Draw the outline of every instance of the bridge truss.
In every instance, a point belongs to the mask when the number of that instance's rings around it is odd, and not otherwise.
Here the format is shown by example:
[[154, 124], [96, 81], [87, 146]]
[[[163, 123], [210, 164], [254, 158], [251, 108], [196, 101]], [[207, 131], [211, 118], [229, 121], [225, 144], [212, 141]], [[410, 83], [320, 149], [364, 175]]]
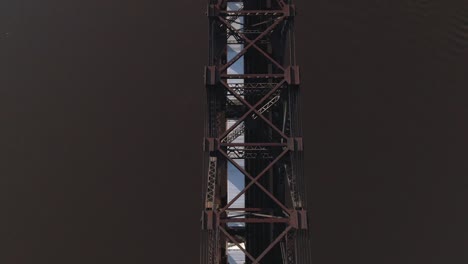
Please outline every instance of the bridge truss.
[[[206, 108], [204, 150], [204, 168], [201, 249], [201, 264], [265, 263], [270, 264], [311, 264], [310, 254], [309, 219], [305, 194], [303, 167], [303, 147], [300, 104], [300, 83], [299, 68], [296, 64], [294, 27], [295, 7], [291, 1], [281, 0], [249, 0], [239, 1], [209, 0], [207, 11], [209, 22], [209, 58], [205, 73]], [[228, 182], [241, 175], [242, 179], [237, 191], [228, 190]]]

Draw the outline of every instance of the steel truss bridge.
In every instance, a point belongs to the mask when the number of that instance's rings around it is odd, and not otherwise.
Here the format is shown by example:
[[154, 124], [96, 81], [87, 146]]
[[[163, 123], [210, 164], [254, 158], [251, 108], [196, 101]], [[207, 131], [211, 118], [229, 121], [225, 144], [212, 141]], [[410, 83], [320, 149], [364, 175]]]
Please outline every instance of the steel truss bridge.
[[[250, 0], [238, 1], [210, 0], [207, 6], [207, 15], [209, 19], [209, 57], [205, 72], [206, 111], [203, 153], [202, 226], [200, 264], [254, 263], [277, 264], [311, 264], [309, 225], [303, 170], [303, 147], [300, 102], [300, 83], [299, 68], [296, 63], [294, 23], [296, 9], [291, 0]], [[232, 181], [240, 181], [232, 191], [227, 185]]]

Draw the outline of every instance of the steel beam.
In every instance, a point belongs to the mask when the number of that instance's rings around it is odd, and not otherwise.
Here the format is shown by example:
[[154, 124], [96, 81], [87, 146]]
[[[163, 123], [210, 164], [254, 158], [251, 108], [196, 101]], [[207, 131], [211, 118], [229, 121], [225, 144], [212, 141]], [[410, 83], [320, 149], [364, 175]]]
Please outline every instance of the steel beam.
[[[291, 0], [231, 0], [210, 0], [207, 10], [210, 28], [209, 64], [205, 68], [206, 108], [204, 152], [205, 180], [203, 190], [203, 211], [202, 218], [204, 230], [202, 235], [200, 264], [227, 264], [227, 245], [236, 246], [245, 257], [245, 263], [292, 264], [310, 264], [307, 203], [304, 186], [303, 161], [303, 144], [300, 115], [300, 79], [299, 68], [296, 64], [294, 24], [296, 9]], [[227, 199], [227, 171], [228, 163], [245, 177], [245, 185], [231, 199]], [[227, 51], [230, 45], [240, 45], [237, 54], [228, 58]], [[238, 207], [236, 203], [244, 195], [246, 200], [245, 208]], [[242, 59], [243, 71], [239, 72], [232, 70]], [[232, 10], [232, 3], [243, 7]], [[227, 118], [231, 118], [230, 127], [226, 126]], [[242, 142], [236, 141], [241, 136]]]

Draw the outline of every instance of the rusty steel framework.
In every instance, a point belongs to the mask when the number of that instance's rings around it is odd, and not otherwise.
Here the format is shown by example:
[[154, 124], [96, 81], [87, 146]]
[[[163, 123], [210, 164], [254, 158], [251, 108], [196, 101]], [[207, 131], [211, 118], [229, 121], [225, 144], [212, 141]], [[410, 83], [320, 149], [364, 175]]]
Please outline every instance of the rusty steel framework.
[[[302, 130], [300, 110], [299, 68], [296, 64], [295, 49], [294, 21], [296, 10], [291, 0], [210, 0], [207, 7], [207, 15], [209, 19], [209, 62], [205, 69], [206, 113], [203, 163], [204, 167], [201, 250], [200, 264], [254, 263], [280, 264], [311, 264], [310, 250], [309, 219], [304, 187]], [[245, 180], [244, 187], [229, 200], [227, 195], [228, 163], [242, 173]], [[228, 262], [228, 249], [231, 245], [240, 249], [244, 262]], [[230, 58], [227, 53], [228, 46], [233, 44], [240, 45], [240, 50]], [[242, 58], [242, 73], [237, 73], [228, 70]], [[246, 199], [242, 208], [232, 206], [241, 198]], [[229, 8], [229, 3], [239, 3], [240, 8], [235, 9]], [[233, 120], [233, 124], [228, 127], [227, 120]], [[236, 141], [239, 137], [243, 138], [242, 142]]]

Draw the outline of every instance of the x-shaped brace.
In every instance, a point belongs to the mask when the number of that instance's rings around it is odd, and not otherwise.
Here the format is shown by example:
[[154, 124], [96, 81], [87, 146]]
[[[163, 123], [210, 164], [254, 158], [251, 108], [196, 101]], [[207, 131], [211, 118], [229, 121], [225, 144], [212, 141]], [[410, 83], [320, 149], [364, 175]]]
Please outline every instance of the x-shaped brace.
[[228, 129], [218, 138], [222, 139], [226, 136], [233, 130], [242, 122], [247, 118], [247, 116], [253, 112], [259, 117], [265, 121], [268, 125], [278, 133], [285, 139], [289, 138], [278, 128], [269, 120], [260, 113], [256, 108], [261, 104], [278, 89], [285, 83], [285, 80], [282, 80], [270, 91], [254, 105], [250, 105], [247, 101], [235, 92], [225, 81], [221, 81], [221, 84], [234, 96], [242, 103], [250, 109], [240, 118]]
[[219, 228], [224, 235], [233, 243], [251, 260], [253, 264], [258, 264], [264, 256], [270, 252], [273, 247], [281, 241], [288, 233], [292, 228], [291, 224], [268, 246], [257, 258], [255, 258], [250, 254], [242, 247], [240, 245], [223, 227], [219, 226]]
[[241, 192], [240, 192], [224, 207], [218, 212], [221, 213], [228, 209], [230, 206], [252, 186], [255, 184], [268, 196], [279, 206], [283, 209], [284, 212], [288, 212], [291, 211], [263, 186], [257, 181], [270, 170], [282, 157], [286, 155], [290, 151], [287, 149], [283, 150], [280, 155], [273, 160], [267, 167], [258, 174], [255, 178], [246, 171], [233, 160], [229, 156], [226, 152], [219, 148], [219, 152], [229, 160], [229, 162], [239, 170], [243, 174], [251, 180], [244, 188]]
[[[218, 18], [228, 27], [228, 28], [232, 33], [236, 35], [245, 40], [249, 45], [245, 48], [243, 49], [248, 49], [249, 47], [253, 47], [259, 51], [263, 55], [284, 72], [285, 70], [281, 65], [268, 54], [262, 49], [255, 44], [256, 41], [253, 41], [248, 38], [237, 29], [232, 26], [230, 22], [225, 19], [221, 17]], [[230, 62], [225, 65], [229, 65], [226, 68], [236, 62], [232, 60], [230, 60], [234, 62]], [[222, 69], [226, 69], [224, 65]], [[270, 31], [269, 29], [267, 32]]]
[[[253, 40], [251, 40], [247, 38], [242, 34], [237, 31], [239, 30], [234, 29], [230, 23], [224, 19], [220, 17], [219, 18], [222, 22], [226, 24], [229, 28], [235, 32], [245, 40], [245, 41], [249, 43], [234, 57], [228, 62], [220, 68], [220, 72], [222, 72], [232, 65], [244, 55], [250, 47], [254, 46], [258, 49], [265, 55], [272, 60], [270, 56], [269, 56], [255, 44], [257, 42], [265, 36], [272, 30], [280, 23], [284, 20], [285, 16], [282, 16], [277, 18], [275, 22], [271, 25], [263, 32]], [[284, 70], [285, 69], [278, 64], [280, 68]]]

